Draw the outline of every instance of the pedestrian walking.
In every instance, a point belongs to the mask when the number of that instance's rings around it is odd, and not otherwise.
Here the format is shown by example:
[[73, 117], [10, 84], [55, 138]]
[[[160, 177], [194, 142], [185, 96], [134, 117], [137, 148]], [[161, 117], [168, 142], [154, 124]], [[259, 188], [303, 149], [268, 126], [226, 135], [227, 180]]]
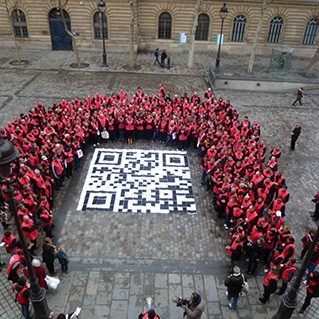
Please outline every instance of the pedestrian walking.
[[304, 303], [299, 311], [299, 313], [301, 313], [302, 314], [310, 304], [311, 303], [311, 299], [319, 297], [319, 272], [315, 271], [310, 275], [310, 279], [309, 282], [306, 286], [307, 292], [306, 297]]
[[292, 105], [293, 107], [296, 103], [298, 101], [301, 106], [302, 104], [302, 99], [304, 95], [304, 91], [303, 87], [300, 87], [297, 92], [297, 96], [295, 101], [294, 101]]
[[295, 144], [301, 133], [301, 127], [299, 123], [298, 122], [293, 130], [292, 129], [291, 136], [291, 150], [294, 150], [295, 148]]
[[154, 53], [155, 59], [154, 64], [155, 66], [157, 62], [159, 65], [161, 64], [159, 60], [160, 53], [159, 48], [156, 48], [155, 52]]
[[263, 284], [264, 290], [263, 295], [264, 296], [259, 298], [259, 302], [260, 300], [262, 303], [266, 303], [269, 299], [271, 294], [275, 293], [276, 289], [277, 291], [278, 273], [278, 269], [276, 266], [272, 266], [270, 270], [265, 277]]
[[244, 281], [246, 281], [247, 280], [245, 276], [241, 273], [239, 266], [235, 266], [232, 273], [226, 279], [224, 283], [227, 288], [226, 295], [226, 296], [230, 302], [228, 307], [232, 310], [236, 310], [240, 292], [241, 292]]
[[161, 67], [164, 68], [165, 66], [165, 61], [167, 57], [167, 54], [165, 50], [163, 50], [161, 54]]

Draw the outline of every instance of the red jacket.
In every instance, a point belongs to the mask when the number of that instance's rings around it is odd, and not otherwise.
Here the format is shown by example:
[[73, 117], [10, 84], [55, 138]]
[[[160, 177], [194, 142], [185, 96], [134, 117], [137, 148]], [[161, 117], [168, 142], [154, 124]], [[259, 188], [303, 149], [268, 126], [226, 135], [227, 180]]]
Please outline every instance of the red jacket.
[[290, 281], [292, 278], [296, 270], [296, 264], [292, 264], [289, 262], [283, 266], [282, 275], [281, 274], [282, 280], [286, 281]]
[[3, 236], [2, 241], [3, 242], [5, 243], [5, 247], [7, 252], [9, 253], [13, 252], [16, 248], [17, 244], [17, 240], [15, 236], [12, 234], [8, 237]]
[[275, 280], [277, 283], [278, 279], [278, 276], [276, 275], [271, 271], [269, 271], [265, 277], [264, 282], [263, 281], [264, 286], [268, 287], [270, 285], [272, 280]]
[[38, 236], [38, 232], [34, 223], [32, 219], [29, 219], [29, 222], [23, 221], [21, 223], [21, 227], [25, 237], [30, 239], [32, 241], [36, 240], [37, 236]]
[[21, 287], [17, 284], [19, 283], [15, 283], [13, 286], [13, 291], [16, 292], [16, 301], [21, 305], [25, 305], [29, 303], [29, 294], [30, 296], [29, 290], [26, 286], [22, 287], [22, 290]]

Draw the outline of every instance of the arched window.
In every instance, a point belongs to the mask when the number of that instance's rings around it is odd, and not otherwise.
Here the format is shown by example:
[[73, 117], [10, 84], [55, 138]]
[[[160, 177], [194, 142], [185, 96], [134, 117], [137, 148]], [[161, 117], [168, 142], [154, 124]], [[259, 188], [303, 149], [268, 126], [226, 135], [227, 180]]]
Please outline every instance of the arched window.
[[243, 42], [244, 40], [246, 27], [246, 23], [247, 21], [245, 16], [243, 15], [239, 15], [234, 18], [233, 23], [232, 36], [231, 41], [236, 42]]
[[282, 30], [283, 24], [283, 18], [279, 16], [275, 16], [271, 21], [268, 36], [268, 43], [277, 43], [280, 41], [281, 37]]
[[26, 20], [25, 15], [21, 10], [17, 9], [16, 9], [12, 11], [12, 21], [15, 37], [28, 37], [28, 33]]
[[[94, 38], [97, 39], [103, 39], [103, 32], [104, 34], [104, 39], [108, 39], [108, 34], [107, 21], [106, 14], [100, 13], [101, 12], [96, 12], [93, 17], [94, 34]], [[102, 34], [102, 17], [103, 15], [104, 23], [104, 29]]]
[[198, 24], [196, 30], [195, 36], [195, 40], [207, 41], [208, 40], [209, 24], [210, 20], [208, 15], [203, 13], [198, 16]]
[[164, 12], [160, 14], [158, 24], [158, 38], [161, 39], [171, 39], [172, 18], [168, 12]]
[[312, 45], [316, 44], [317, 33], [318, 31], [319, 20], [315, 18], [311, 18], [313, 19], [308, 20], [304, 35], [303, 40], [303, 44], [308, 45]]

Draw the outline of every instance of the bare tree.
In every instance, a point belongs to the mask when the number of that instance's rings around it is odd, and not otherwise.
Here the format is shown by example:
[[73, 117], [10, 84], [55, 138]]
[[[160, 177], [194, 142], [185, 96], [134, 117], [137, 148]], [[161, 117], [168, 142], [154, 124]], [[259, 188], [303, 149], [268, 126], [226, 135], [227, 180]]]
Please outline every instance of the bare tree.
[[130, 32], [130, 39], [129, 43], [130, 53], [130, 67], [134, 67], [136, 63], [135, 58], [134, 50], [135, 36], [136, 14], [137, 6], [137, 0], [129, 0], [131, 13]]
[[[12, 18], [10, 14], [10, 10], [8, 2], [8, 0], [3, 0], [4, 5], [6, 13], [7, 13], [8, 22], [13, 40], [14, 41], [16, 54], [18, 64], [19, 63], [21, 63], [21, 61], [18, 44], [16, 38], [12, 21]], [[15, 0], [13, 5], [12, 8], [13, 10], [16, 9], [19, 3], [19, 0]]]
[[306, 69], [306, 73], [307, 75], [311, 73], [314, 69], [316, 65], [319, 61], [319, 46], [318, 46], [316, 51], [313, 57], [309, 63]]
[[61, 17], [66, 33], [71, 37], [72, 41], [72, 45], [75, 53], [77, 64], [78, 67], [81, 67], [82, 64], [81, 61], [75, 37], [73, 33], [69, 28], [66, 22], [65, 16], [64, 13], [64, 9], [68, 3], [70, 1], [68, 0], [58, 0], [58, 7], [60, 11]]
[[189, 45], [188, 67], [188, 69], [191, 69], [193, 66], [194, 53], [195, 45], [195, 37], [196, 31], [198, 24], [198, 17], [201, 10], [202, 2], [204, 1], [200, 0], [197, 0], [196, 3], [194, 10], [193, 23], [190, 34]]
[[262, 0], [262, 3], [260, 12], [260, 16], [256, 31], [254, 40], [253, 45], [252, 51], [250, 57], [248, 65], [247, 73], [252, 73], [258, 44], [259, 37], [262, 27], [265, 14], [266, 11], [269, 6], [273, 1], [274, 0]]

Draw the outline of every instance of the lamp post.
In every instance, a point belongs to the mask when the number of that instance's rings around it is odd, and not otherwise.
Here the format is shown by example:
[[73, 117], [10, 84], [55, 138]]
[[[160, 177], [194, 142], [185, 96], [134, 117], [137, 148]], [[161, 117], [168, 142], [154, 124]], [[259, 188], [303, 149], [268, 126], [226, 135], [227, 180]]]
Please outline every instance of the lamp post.
[[227, 9], [226, 3], [224, 3], [222, 8], [221, 8], [219, 13], [220, 15], [221, 21], [222, 19], [221, 26], [221, 32], [219, 38], [219, 43], [218, 50], [215, 67], [215, 71], [218, 72], [220, 71], [220, 58], [221, 44], [222, 40], [223, 30], [224, 21], [227, 16], [228, 12], [228, 7]]
[[9, 196], [9, 204], [11, 212], [14, 218], [15, 224], [17, 230], [24, 255], [26, 263], [27, 268], [30, 276], [30, 284], [31, 288], [30, 297], [34, 310], [35, 314], [35, 319], [48, 319], [50, 314], [45, 295], [45, 289], [40, 287], [32, 265], [30, 256], [22, 229], [20, 223], [14, 198], [14, 190], [12, 186], [10, 181], [1, 178], [10, 176], [11, 172], [11, 163], [15, 160], [20, 156], [19, 152], [15, 149], [12, 143], [6, 140], [0, 139], [0, 177], [1, 179], [0, 184], [6, 185], [5, 193]]
[[319, 237], [319, 226], [318, 226], [316, 234], [313, 239], [312, 243], [307, 253], [300, 269], [297, 275], [293, 284], [287, 294], [284, 295], [281, 300], [281, 303], [277, 312], [272, 319], [287, 319], [291, 318], [293, 312], [297, 306], [297, 294], [301, 284], [304, 275], [310, 261], [316, 245], [318, 241]]
[[105, 43], [105, 39], [104, 22], [105, 18], [106, 4], [104, 0], [99, 0], [98, 5], [98, 9], [100, 13], [101, 21], [102, 32], [103, 46], [103, 52], [102, 56], [103, 60], [103, 66], [105, 67], [109, 66], [107, 64], [107, 59]]

